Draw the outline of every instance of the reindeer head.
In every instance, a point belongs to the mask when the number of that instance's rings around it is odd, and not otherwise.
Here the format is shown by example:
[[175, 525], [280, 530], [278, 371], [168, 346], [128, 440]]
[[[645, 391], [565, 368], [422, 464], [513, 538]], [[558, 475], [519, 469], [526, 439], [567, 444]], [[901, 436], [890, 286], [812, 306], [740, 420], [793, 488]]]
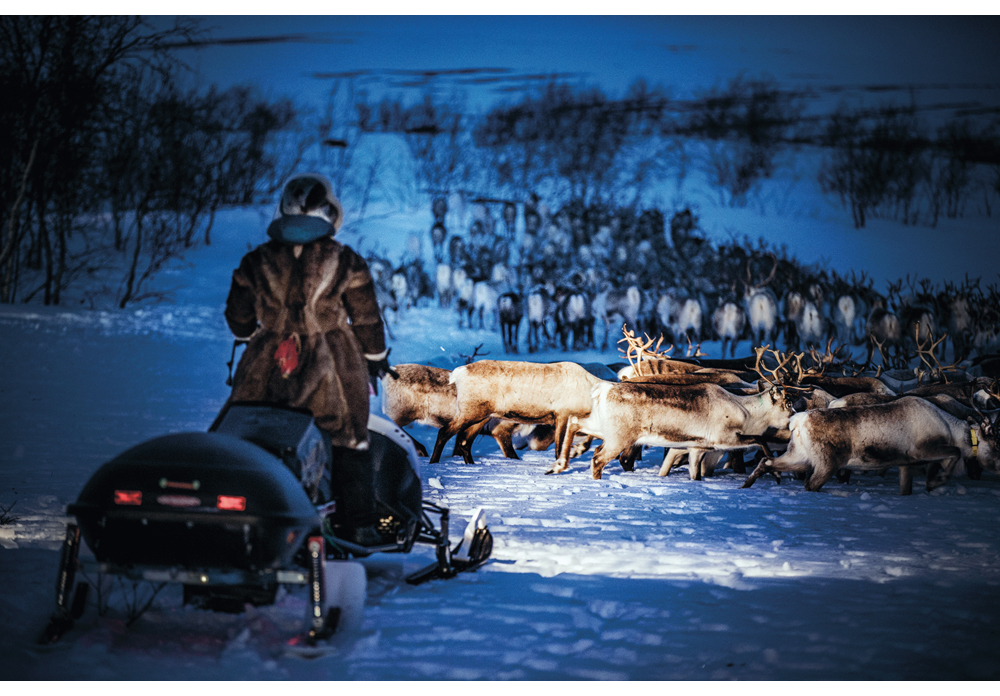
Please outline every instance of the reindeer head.
[[[982, 465], [995, 471], [1000, 470], [1000, 431], [998, 431], [998, 422], [1000, 422], [1000, 412], [991, 417], [983, 412], [972, 395], [973, 387], [967, 389], [968, 401], [976, 414], [975, 418], [971, 417], [968, 420], [975, 436], [976, 425], [979, 429], [979, 440], [975, 448], [975, 455]], [[1000, 398], [1000, 388], [995, 380], [993, 386], [988, 393], [994, 399]]]
[[[773, 404], [780, 404], [783, 409], [789, 413], [794, 413], [803, 407], [802, 396], [812, 392], [814, 388], [799, 386], [806, 373], [802, 365], [803, 353], [781, 353], [766, 346], [755, 348], [756, 358], [755, 370], [760, 377], [758, 384], [761, 390], [767, 392]], [[769, 352], [773, 355], [777, 363], [775, 368], [768, 368], [763, 365], [763, 358]]]
[[767, 254], [772, 258], [773, 262], [771, 270], [767, 278], [759, 283], [754, 283], [751, 266], [752, 262], [752, 258], [747, 260], [747, 264], [746, 268], [747, 278], [743, 282], [745, 290], [744, 295], [749, 298], [769, 285], [774, 278], [778, 267], [778, 260], [774, 253]]

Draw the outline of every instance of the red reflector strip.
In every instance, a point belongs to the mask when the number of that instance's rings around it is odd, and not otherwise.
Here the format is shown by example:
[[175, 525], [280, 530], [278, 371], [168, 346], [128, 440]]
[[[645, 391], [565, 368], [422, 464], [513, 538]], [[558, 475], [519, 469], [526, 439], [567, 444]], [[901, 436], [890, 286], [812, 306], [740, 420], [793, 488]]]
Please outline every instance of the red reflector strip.
[[218, 497], [217, 508], [221, 510], [240, 511], [244, 511], [246, 507], [246, 501], [245, 497], [239, 496], [232, 496], [220, 495]]
[[114, 502], [118, 505], [141, 505], [142, 501], [142, 492], [140, 491], [114, 490]]

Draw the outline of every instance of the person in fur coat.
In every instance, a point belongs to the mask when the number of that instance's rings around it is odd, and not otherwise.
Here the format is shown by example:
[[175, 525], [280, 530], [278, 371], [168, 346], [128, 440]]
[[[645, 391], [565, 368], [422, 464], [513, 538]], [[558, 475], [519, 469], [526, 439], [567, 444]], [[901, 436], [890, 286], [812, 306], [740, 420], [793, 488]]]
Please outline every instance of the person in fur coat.
[[299, 174], [286, 183], [277, 210], [266, 232], [271, 239], [245, 255], [233, 275], [224, 316], [235, 337], [249, 340], [234, 375], [230, 401], [267, 402], [309, 409], [318, 427], [327, 433], [334, 452], [334, 480], [341, 478], [359, 510], [368, 508], [363, 496], [371, 496], [371, 461], [361, 453], [368, 448], [369, 383], [392, 372], [388, 363], [383, 324], [376, 301], [374, 283], [364, 258], [334, 238], [343, 221], [343, 209], [328, 180], [319, 174]]

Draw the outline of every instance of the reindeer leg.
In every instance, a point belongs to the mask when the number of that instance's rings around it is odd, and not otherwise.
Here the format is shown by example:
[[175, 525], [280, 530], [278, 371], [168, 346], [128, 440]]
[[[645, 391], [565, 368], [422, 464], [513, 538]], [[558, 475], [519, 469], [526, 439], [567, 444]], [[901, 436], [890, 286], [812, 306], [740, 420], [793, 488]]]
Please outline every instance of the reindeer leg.
[[899, 479], [900, 495], [912, 495], [913, 472], [910, 466], [899, 466]]
[[956, 447], [945, 446], [940, 448], [943, 455], [940, 460], [930, 463], [927, 470], [926, 487], [929, 492], [943, 485], [948, 481], [955, 466], [961, 457], [961, 450]]
[[512, 434], [519, 424], [513, 421], [504, 421], [492, 430], [492, 436], [500, 447], [506, 459], [520, 459], [512, 443]]
[[557, 415], [555, 421], [554, 427], [555, 431], [556, 461], [554, 465], [547, 473], [560, 473], [568, 469], [568, 460], [570, 445], [575, 435], [579, 428], [575, 417], [571, 418], [567, 416]]
[[812, 472], [806, 480], [805, 489], [811, 492], [818, 492], [822, 486], [830, 479], [833, 472], [829, 471], [822, 471], [818, 468], [813, 468]]
[[471, 451], [475, 439], [489, 421], [489, 417], [479, 422], [465, 428], [457, 434], [453, 456], [462, 456], [465, 464], [475, 464]]
[[966, 461], [966, 473], [968, 478], [972, 480], [980, 480], [983, 472], [983, 468], [978, 459], [971, 459]]
[[746, 465], [744, 459], [744, 452], [741, 450], [734, 450], [730, 452], [730, 461], [733, 473], [746, 474]]
[[664, 448], [664, 455], [658, 475], [662, 477], [668, 476], [673, 467], [676, 465], [679, 459], [687, 454], [687, 450], [674, 448]]
[[702, 480], [702, 466], [705, 454], [705, 450], [699, 449], [690, 449], [688, 452], [688, 468], [690, 480], [697, 481]]
[[763, 474], [771, 471], [771, 468], [767, 462], [762, 460], [757, 466], [740, 488], [750, 488], [756, 480]]
[[418, 455], [422, 457], [427, 457], [428, 453], [426, 449], [423, 444], [418, 441], [414, 438], [408, 433], [404, 430], [403, 432], [407, 434], [410, 438]]
[[429, 461], [432, 464], [440, 462], [440, 460], [444, 447], [447, 442], [454, 434], [451, 430], [451, 424], [448, 425], [439, 429], [433, 451]]
[[[610, 448], [606, 439], [602, 444], [595, 449], [593, 458], [591, 464], [591, 470], [592, 478], [596, 480], [601, 480], [603, 470], [616, 456], [615, 450], [619, 445], [612, 445]], [[620, 447], [618, 451], [625, 449], [625, 447]]]
[[714, 472], [720, 461], [724, 457], [724, 452], [719, 450], [710, 450], [705, 452], [701, 464], [701, 472], [703, 478], [710, 478], [714, 476]]
[[584, 442], [578, 445], [574, 444], [570, 451], [569, 458], [571, 460], [581, 456], [588, 451], [595, 438], [592, 436], [587, 436]]

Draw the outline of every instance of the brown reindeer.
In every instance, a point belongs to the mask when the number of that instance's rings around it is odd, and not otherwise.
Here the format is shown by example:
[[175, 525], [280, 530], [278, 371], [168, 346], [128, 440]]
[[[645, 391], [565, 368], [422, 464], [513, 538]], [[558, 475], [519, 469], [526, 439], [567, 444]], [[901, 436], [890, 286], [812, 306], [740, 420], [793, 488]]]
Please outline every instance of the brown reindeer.
[[[486, 424], [493, 417], [520, 423], [553, 425], [555, 430], [556, 462], [547, 474], [565, 470], [573, 437], [567, 437], [567, 425], [571, 417], [583, 417], [589, 414], [591, 406], [591, 388], [603, 382], [577, 363], [561, 362], [546, 364], [524, 362], [483, 360], [453, 369], [450, 380], [457, 390], [455, 419], [442, 431], [431, 458], [432, 462], [438, 460], [444, 439]], [[470, 452], [464, 452], [465, 462], [474, 463]]]
[[976, 459], [983, 466], [997, 471], [1000, 460], [1000, 443], [997, 436], [995, 419], [991, 421], [977, 409], [977, 418], [970, 422], [954, 417], [923, 398], [906, 396], [884, 404], [815, 410], [793, 415], [789, 423], [791, 438], [786, 452], [777, 458], [759, 465], [742, 487], [750, 487], [763, 473], [789, 471], [807, 474], [806, 491], [818, 491], [839, 469], [878, 470], [895, 466], [900, 467], [900, 495], [912, 493], [912, 473], [909, 467], [929, 462], [926, 485], [928, 492], [946, 483], [957, 463], [962, 459]]
[[[778, 367], [766, 370], [775, 379], [760, 374], [770, 386], [762, 392], [751, 395], [736, 395], [713, 383], [683, 386], [637, 382], [601, 383], [592, 390], [593, 406], [589, 416], [571, 419], [569, 433], [582, 432], [604, 441], [594, 452], [591, 468], [593, 478], [600, 479], [605, 466], [621, 452], [638, 444], [686, 449], [729, 450], [765, 447], [765, 439], [788, 440], [788, 420], [796, 409], [796, 402], [803, 391], [788, 381], [788, 365], [797, 357], [779, 355]], [[758, 348], [759, 367], [766, 348]]]
[[[436, 456], [431, 458], [431, 463], [438, 462], [444, 446], [452, 435], [447, 433], [447, 428], [455, 419], [457, 393], [454, 385], [449, 383], [451, 372], [445, 369], [417, 364], [399, 364], [394, 367], [400, 378], [383, 380], [383, 412], [402, 429], [414, 422], [439, 429], [434, 449]], [[466, 460], [471, 459], [471, 446], [476, 436], [481, 432], [486, 432], [494, 438], [506, 458], [519, 459], [512, 444], [512, 433], [517, 424], [494, 423], [486, 422], [462, 432], [456, 442], [453, 456], [462, 456]], [[427, 456], [427, 448], [411, 437], [419, 456]]]

